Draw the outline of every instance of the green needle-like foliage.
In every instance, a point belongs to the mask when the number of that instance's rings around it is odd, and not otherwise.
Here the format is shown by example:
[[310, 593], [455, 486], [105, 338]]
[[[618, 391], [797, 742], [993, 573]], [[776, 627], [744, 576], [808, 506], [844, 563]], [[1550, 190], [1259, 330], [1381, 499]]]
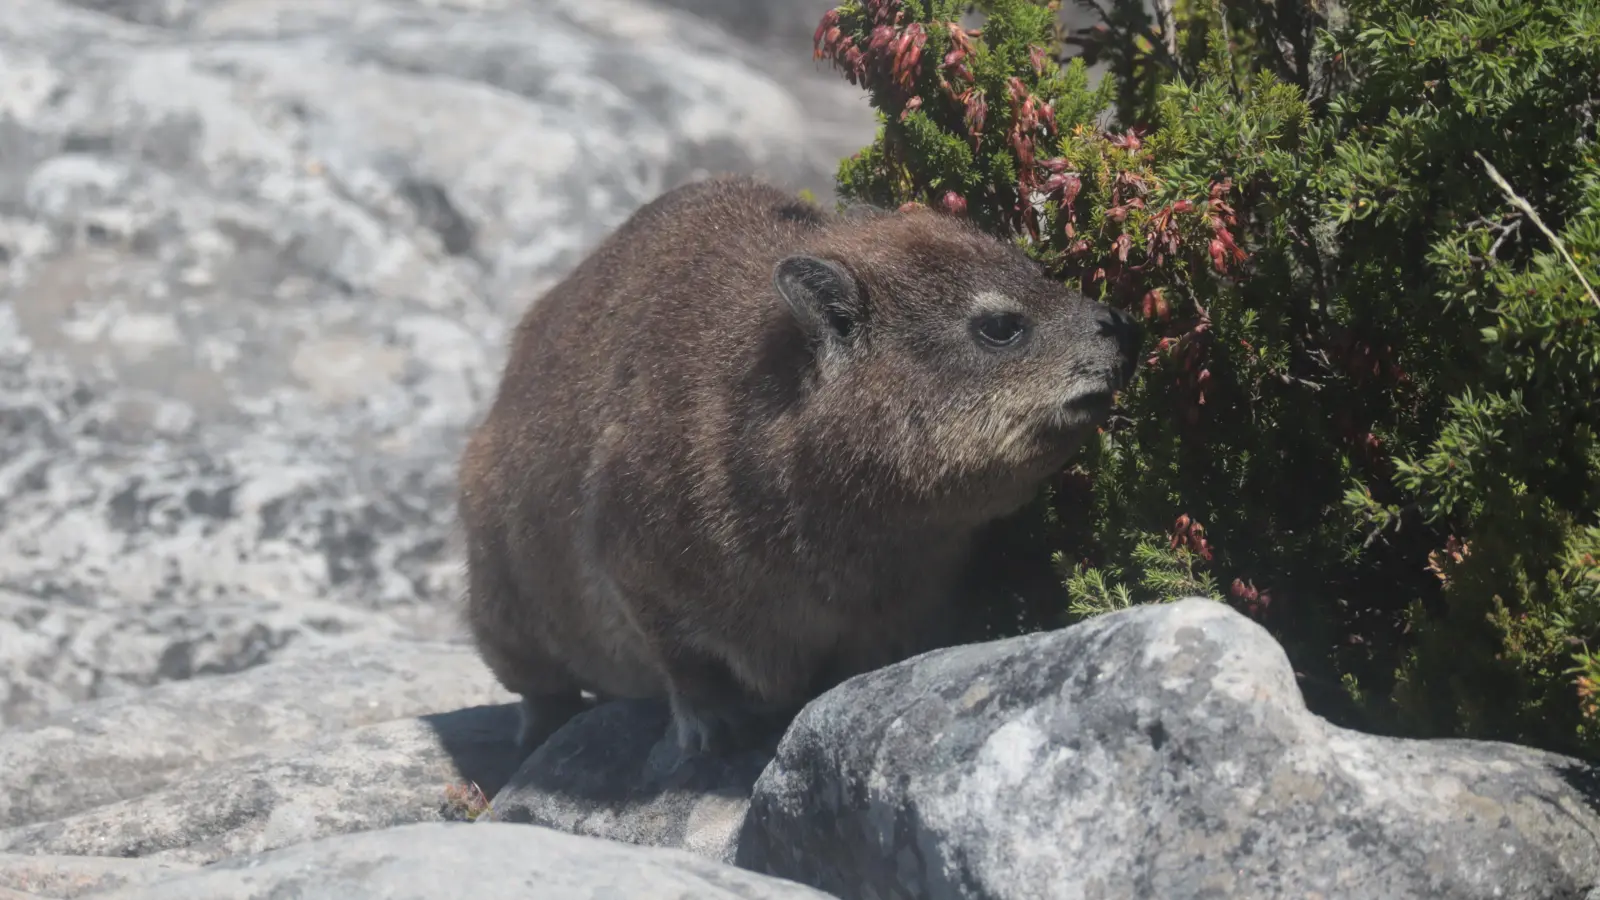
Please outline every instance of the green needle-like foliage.
[[[1236, 604], [1284, 642], [1314, 708], [1338, 721], [1381, 732], [1504, 739], [1600, 757], [1600, 268], [1600, 0], [1159, 2], [1152, 18], [1138, 0], [1099, 0], [1102, 22], [1076, 35], [1059, 31], [1055, 3], [1003, 0], [981, 3], [981, 29], [959, 24], [970, 4], [937, 0], [853, 0], [828, 13], [817, 33], [818, 52], [868, 92], [883, 122], [876, 141], [839, 168], [841, 194], [885, 205], [923, 202], [1020, 242], [1057, 277], [1142, 319], [1149, 356], [1100, 438], [987, 552], [988, 576], [1053, 562], [1058, 590], [1024, 589], [1023, 627], [1051, 626], [1126, 606], [1199, 594]], [[1092, 87], [1085, 60], [1107, 63], [1111, 75]]]

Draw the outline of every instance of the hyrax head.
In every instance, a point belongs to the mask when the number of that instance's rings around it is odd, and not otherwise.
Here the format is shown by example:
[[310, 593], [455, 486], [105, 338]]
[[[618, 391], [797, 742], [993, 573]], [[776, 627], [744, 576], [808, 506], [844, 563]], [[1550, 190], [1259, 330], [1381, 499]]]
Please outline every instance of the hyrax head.
[[803, 253], [784, 258], [774, 267], [773, 283], [810, 343], [809, 384], [799, 414], [812, 459], [888, 503], [891, 496], [935, 507], [928, 514], [986, 519], [1025, 503], [1043, 478], [1060, 468], [1109, 415], [1113, 394], [1130, 381], [1140, 338], [1132, 318], [1054, 282], [1023, 251], [944, 214], [915, 210], [865, 217], [828, 230]]

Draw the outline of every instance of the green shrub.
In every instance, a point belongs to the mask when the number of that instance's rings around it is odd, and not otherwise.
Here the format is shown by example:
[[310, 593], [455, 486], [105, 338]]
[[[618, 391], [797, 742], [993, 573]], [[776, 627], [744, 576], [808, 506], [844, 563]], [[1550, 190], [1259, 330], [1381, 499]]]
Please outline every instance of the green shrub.
[[[1356, 0], [1341, 7], [1300, 1], [1158, 4], [1154, 22], [1137, 2], [1108, 2], [1098, 26], [1070, 36], [1057, 31], [1055, 4], [1010, 0], [985, 2], [981, 31], [957, 24], [969, 4], [944, 0], [854, 0], [830, 12], [817, 31], [818, 52], [868, 91], [882, 122], [876, 141], [839, 167], [840, 194], [881, 204], [927, 203], [1019, 241], [1056, 276], [1143, 319], [1150, 355], [1101, 436], [1025, 515], [1003, 527], [985, 561], [997, 566], [1051, 559], [1062, 591], [1041, 601], [1033, 590], [1022, 626], [1053, 625], [1129, 605], [1200, 593], [1231, 603], [1259, 620], [1285, 644], [1313, 708], [1343, 723], [1390, 733], [1506, 739], [1587, 756], [1600, 755], [1600, 306], [1592, 286], [1600, 284], [1600, 2]], [[1084, 60], [1105, 61], [1112, 74], [1092, 87]]]

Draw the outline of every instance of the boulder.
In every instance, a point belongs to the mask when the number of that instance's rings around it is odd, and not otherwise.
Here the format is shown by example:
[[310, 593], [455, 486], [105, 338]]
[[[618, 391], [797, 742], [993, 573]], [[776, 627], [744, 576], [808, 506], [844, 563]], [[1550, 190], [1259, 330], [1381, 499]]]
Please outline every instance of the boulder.
[[485, 900], [536, 897], [540, 900], [599, 900], [604, 897], [637, 900], [825, 900], [827, 895], [795, 884], [708, 861], [682, 851], [638, 847], [594, 838], [572, 836], [529, 825], [430, 823], [330, 838], [292, 848], [233, 860], [153, 884], [94, 894], [96, 900], [262, 900], [290, 896], [307, 900], [432, 900], [447, 897], [470, 897]]
[[398, 637], [459, 638], [453, 607], [464, 583], [452, 526], [454, 467], [466, 429], [487, 407], [511, 328], [527, 304], [634, 209], [673, 185], [716, 171], [743, 171], [827, 195], [836, 161], [871, 138], [873, 123], [863, 95], [809, 59], [809, 50], [766, 52], [697, 16], [645, 0], [339, 0], [2, 0], [0, 25], [0, 728], [29, 724], [81, 701], [130, 694], [149, 686]]
[[766, 896], [773, 883], [748, 880], [726, 862], [845, 898], [1173, 897], [1581, 897], [1600, 884], [1600, 776], [1568, 758], [1486, 741], [1402, 741], [1342, 730], [1306, 712], [1283, 651], [1258, 625], [1212, 601], [1190, 600], [1114, 613], [1062, 631], [941, 650], [850, 680], [807, 706], [770, 757], [757, 750], [729, 758], [680, 755], [669, 737], [666, 705], [647, 701], [604, 703], [578, 716], [524, 761], [515, 747], [516, 706], [467, 647], [399, 641], [150, 688], [140, 697], [101, 700], [0, 737], [0, 792], [11, 827], [0, 828], [0, 890], [44, 896], [403, 896], [503, 893], [532, 884], [546, 896]]
[[713, 860], [731, 863], [753, 785], [772, 755], [752, 750], [729, 756], [682, 756], [669, 733], [670, 715], [664, 702], [621, 701], [604, 704], [576, 717], [527, 758], [506, 786], [493, 799], [490, 811], [477, 821], [523, 822], [635, 844], [684, 849]]
[[[348, 733], [401, 737], [391, 732], [362, 733], [359, 728], [397, 720], [455, 722], [460, 719], [416, 720], [420, 716], [511, 701], [469, 647], [434, 643], [394, 642], [260, 666], [245, 672], [160, 685], [135, 696], [112, 698], [85, 704], [28, 727], [0, 730], [0, 835], [18, 836], [17, 827], [58, 819], [155, 794], [195, 807], [193, 815], [213, 814], [230, 789], [225, 784], [209, 795], [195, 788], [199, 774], [231, 759], [280, 749], [287, 759], [306, 756], [309, 745], [336, 746]], [[411, 750], [428, 748], [428, 730], [406, 723], [399, 730], [416, 738]], [[35, 852], [51, 852], [42, 844], [31, 844]], [[497, 731], [480, 740], [507, 738]]]
[[737, 852], [739, 865], [814, 886], [843, 898], [1117, 898], [1284, 897], [1357, 898], [1581, 898], [1600, 885], [1600, 773], [1570, 758], [1494, 742], [1393, 740], [1338, 728], [1307, 711], [1285, 653], [1263, 628], [1219, 603], [1189, 599], [1108, 614], [1064, 630], [938, 651], [850, 680], [805, 708], [757, 784]]

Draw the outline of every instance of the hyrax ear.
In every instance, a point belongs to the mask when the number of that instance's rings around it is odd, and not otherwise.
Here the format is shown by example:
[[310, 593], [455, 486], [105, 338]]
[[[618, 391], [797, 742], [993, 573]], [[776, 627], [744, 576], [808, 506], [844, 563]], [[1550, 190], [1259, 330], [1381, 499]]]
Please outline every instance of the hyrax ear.
[[863, 312], [861, 293], [855, 279], [838, 263], [809, 255], [797, 255], [785, 258], [776, 265], [773, 275], [774, 285], [801, 326], [814, 338], [832, 340], [849, 340], [860, 324]]

